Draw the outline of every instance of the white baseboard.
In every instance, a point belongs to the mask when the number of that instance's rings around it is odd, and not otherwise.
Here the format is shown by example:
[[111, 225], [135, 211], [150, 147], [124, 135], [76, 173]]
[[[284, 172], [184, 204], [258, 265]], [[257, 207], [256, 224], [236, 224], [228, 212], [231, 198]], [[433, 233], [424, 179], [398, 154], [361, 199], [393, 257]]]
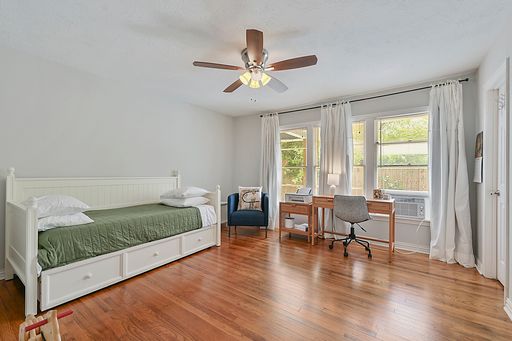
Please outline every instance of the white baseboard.
[[512, 319], [512, 300], [510, 298], [506, 298], [504, 309], [508, 316], [511, 321]]
[[0, 280], [4, 280], [5, 279], [5, 275], [3, 267], [1, 270], [0, 268]]
[[[427, 247], [420, 245], [410, 243], [400, 242], [395, 242], [395, 248], [401, 250], [412, 252], [420, 253], [428, 255], [430, 250], [429, 247]], [[374, 241], [370, 241], [370, 244], [376, 245], [388, 248], [388, 244], [386, 243]]]
[[410, 243], [400, 242], [395, 242], [395, 246], [396, 248], [408, 251], [413, 251], [419, 253], [425, 254], [429, 254], [430, 253], [430, 249], [428, 246], [424, 246]]

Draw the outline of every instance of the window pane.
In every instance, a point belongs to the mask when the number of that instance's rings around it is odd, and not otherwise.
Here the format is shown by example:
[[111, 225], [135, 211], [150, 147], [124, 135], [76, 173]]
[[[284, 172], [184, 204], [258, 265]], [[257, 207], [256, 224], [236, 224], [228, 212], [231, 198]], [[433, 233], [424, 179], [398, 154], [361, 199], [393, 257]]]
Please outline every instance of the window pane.
[[281, 197], [283, 201], [286, 193], [294, 193], [300, 188], [306, 186], [306, 168], [300, 168], [282, 168], [282, 178]]
[[419, 167], [409, 167], [379, 167], [377, 171], [378, 187], [382, 189], [415, 191], [429, 191], [429, 185], [428, 180], [429, 178], [427, 166]]
[[298, 188], [306, 186], [307, 147], [307, 129], [301, 129], [283, 130], [280, 135], [281, 141], [282, 165], [282, 176], [281, 199], [284, 200], [285, 193], [292, 193], [296, 192]]
[[295, 129], [293, 130], [281, 131], [281, 140], [282, 162], [282, 167], [289, 167], [306, 166], [307, 154], [307, 129]]
[[379, 145], [378, 150], [378, 164], [380, 167], [385, 166], [409, 166], [413, 165], [426, 166], [428, 165], [428, 142], [409, 143], [405, 143], [389, 144]]
[[357, 122], [353, 122], [352, 126], [353, 144], [353, 159], [352, 182], [352, 195], [365, 195], [365, 166], [364, 168], [365, 160], [365, 121], [359, 121]]
[[364, 150], [364, 145], [358, 145], [354, 144], [353, 147], [353, 165], [364, 165], [364, 154], [365, 148]]
[[414, 141], [428, 141], [428, 132], [429, 118], [427, 113], [420, 114], [381, 119], [376, 121], [377, 125], [376, 133], [378, 141], [381, 143]]
[[365, 194], [364, 183], [365, 171], [365, 167], [363, 166], [355, 166], [353, 167], [352, 180], [352, 194], [355, 195], [363, 195]]
[[377, 156], [377, 177], [378, 187], [382, 189], [416, 191], [429, 191], [429, 179], [428, 168], [429, 157], [428, 152], [428, 125], [429, 118], [427, 113], [403, 116], [376, 120]]
[[353, 133], [352, 131], [354, 144], [364, 144], [365, 140], [365, 121], [360, 121], [358, 122], [353, 122], [352, 127]]
[[314, 194], [319, 194], [319, 189], [320, 167], [320, 150], [321, 144], [320, 131], [320, 127], [314, 127], [313, 129], [315, 146], [314, 144], [314, 148], [315, 152], [314, 159], [314, 172], [313, 176], [314, 184], [313, 188]]

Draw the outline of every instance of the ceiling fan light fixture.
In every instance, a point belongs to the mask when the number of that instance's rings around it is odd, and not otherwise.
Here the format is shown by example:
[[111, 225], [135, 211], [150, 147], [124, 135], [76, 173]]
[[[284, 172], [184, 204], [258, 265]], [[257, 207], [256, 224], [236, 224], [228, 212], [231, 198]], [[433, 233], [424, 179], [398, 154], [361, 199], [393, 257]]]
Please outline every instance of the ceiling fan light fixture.
[[271, 77], [267, 74], [266, 73], [262, 73], [261, 82], [263, 87], [264, 86], [268, 84], [268, 82], [273, 78]]
[[260, 88], [261, 86], [260, 81], [257, 81], [255, 80], [253, 78], [249, 84], [249, 87], [255, 89]]
[[251, 73], [248, 71], [247, 71], [243, 73], [243, 74], [239, 76], [240, 81], [245, 85], [248, 86], [251, 80]]

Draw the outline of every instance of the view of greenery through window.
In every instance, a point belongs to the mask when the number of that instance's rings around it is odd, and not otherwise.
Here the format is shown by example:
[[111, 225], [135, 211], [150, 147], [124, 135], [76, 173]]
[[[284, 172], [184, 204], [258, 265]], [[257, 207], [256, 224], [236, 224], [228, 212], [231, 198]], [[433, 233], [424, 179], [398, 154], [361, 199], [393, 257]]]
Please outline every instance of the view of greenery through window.
[[[375, 136], [377, 144], [377, 186], [381, 189], [415, 191], [429, 191], [428, 154], [428, 134], [429, 118], [428, 113], [390, 117], [375, 120]], [[318, 193], [320, 157], [320, 127], [309, 127], [286, 130], [282, 130], [280, 135], [282, 156], [282, 176], [281, 199], [284, 200], [285, 193], [294, 193], [299, 188], [307, 186], [313, 187], [314, 193]], [[366, 121], [357, 121], [352, 123], [353, 148], [352, 195], [364, 195], [366, 191], [365, 181], [366, 169], [366, 148], [365, 143], [367, 130]], [[308, 129], [312, 129], [311, 135], [313, 139], [310, 152], [314, 155], [311, 159], [313, 164], [309, 170], [307, 162], [308, 150]], [[306, 183], [309, 175], [314, 183], [310, 184]]]
[[307, 129], [303, 128], [300, 129], [286, 130], [281, 131], [280, 135], [281, 143], [282, 165], [282, 176], [281, 199], [284, 200], [285, 193], [292, 193], [296, 192], [298, 188], [306, 186], [307, 153]]
[[429, 184], [428, 181], [428, 132], [429, 118], [427, 113], [420, 114], [387, 118], [376, 120], [377, 154], [377, 175], [378, 187], [382, 189], [418, 191], [428, 191]]
[[353, 159], [352, 182], [352, 195], [365, 195], [365, 121], [359, 121], [352, 124], [353, 146]]

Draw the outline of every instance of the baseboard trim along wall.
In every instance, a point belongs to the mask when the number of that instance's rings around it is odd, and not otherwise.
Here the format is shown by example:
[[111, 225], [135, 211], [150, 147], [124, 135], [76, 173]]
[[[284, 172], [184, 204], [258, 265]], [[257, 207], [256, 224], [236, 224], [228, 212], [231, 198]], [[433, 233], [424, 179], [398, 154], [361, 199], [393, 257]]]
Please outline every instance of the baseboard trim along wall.
[[[410, 252], [414, 252], [424, 254], [429, 254], [429, 248], [424, 246], [410, 243], [400, 242], [395, 242], [395, 249], [399, 249], [398, 250], [399, 253], [401, 250]], [[387, 248], [388, 244], [386, 243], [374, 241], [370, 241], [370, 245], [374, 245], [381, 246]], [[396, 250], [394, 251], [397, 252]]]
[[0, 280], [4, 280], [5, 278], [5, 276], [4, 269], [0, 269]]
[[506, 298], [504, 309], [508, 316], [511, 321], [512, 319], [512, 300], [510, 298]]

